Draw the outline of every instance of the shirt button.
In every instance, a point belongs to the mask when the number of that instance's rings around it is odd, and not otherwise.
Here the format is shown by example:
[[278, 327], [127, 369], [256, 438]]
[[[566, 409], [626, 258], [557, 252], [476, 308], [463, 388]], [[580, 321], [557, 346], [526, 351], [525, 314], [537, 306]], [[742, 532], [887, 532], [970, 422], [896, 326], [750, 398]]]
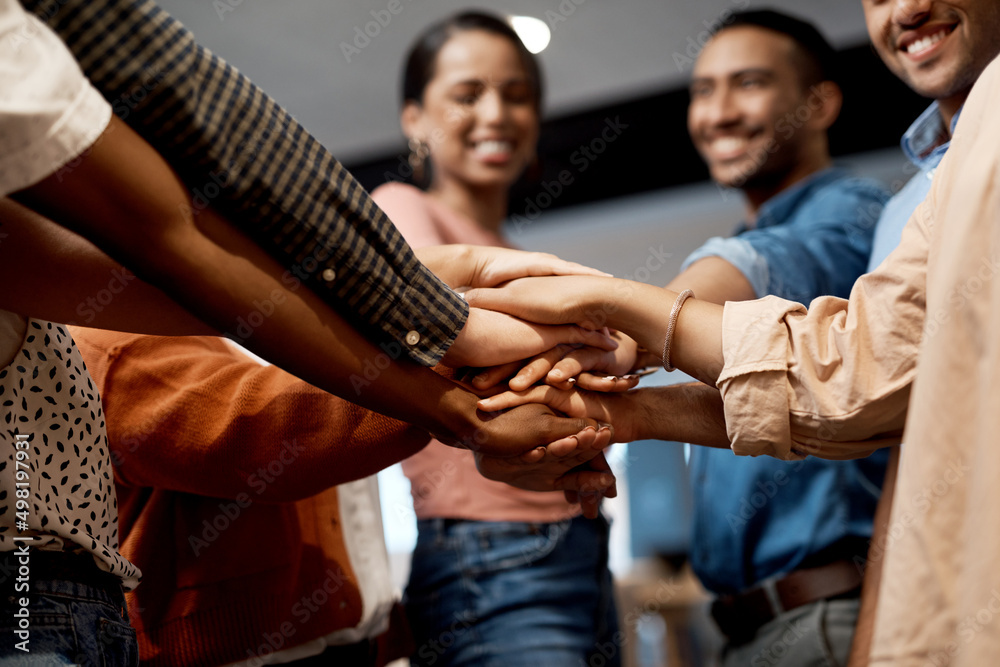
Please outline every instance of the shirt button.
[[420, 341], [420, 334], [416, 331], [410, 330], [405, 337], [405, 341], [408, 345], [413, 346], [417, 345]]
[[324, 281], [328, 282], [333, 282], [336, 278], [336, 272], [330, 268], [326, 268], [322, 273], [322, 277]]

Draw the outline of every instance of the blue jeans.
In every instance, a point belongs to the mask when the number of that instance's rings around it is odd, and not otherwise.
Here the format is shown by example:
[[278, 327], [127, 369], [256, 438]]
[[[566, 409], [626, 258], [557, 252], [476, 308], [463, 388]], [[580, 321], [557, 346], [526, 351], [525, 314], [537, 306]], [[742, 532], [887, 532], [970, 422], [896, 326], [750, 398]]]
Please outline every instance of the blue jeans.
[[418, 538], [404, 601], [418, 647], [410, 662], [415, 666], [538, 667], [616, 667], [620, 665], [623, 634], [619, 633], [610, 572], [607, 567], [609, 525], [603, 517], [593, 521], [580, 517], [561, 522], [545, 524], [463, 521], [436, 519], [418, 521]]
[[[97, 571], [95, 565], [76, 581], [70, 580], [71, 575], [47, 576], [43, 568], [34, 563], [29, 576], [30, 593], [18, 592], [14, 585], [16, 569], [11, 569], [10, 557], [3, 560], [4, 570], [0, 575], [3, 593], [0, 604], [0, 664], [4, 667], [33, 667], [59, 665], [79, 665], [85, 667], [122, 667], [138, 665], [138, 648], [135, 630], [129, 624], [123, 591], [116, 577]], [[26, 596], [30, 604], [22, 608], [19, 600]], [[18, 644], [29, 651], [19, 650]], [[27, 637], [27, 644], [21, 643]]]

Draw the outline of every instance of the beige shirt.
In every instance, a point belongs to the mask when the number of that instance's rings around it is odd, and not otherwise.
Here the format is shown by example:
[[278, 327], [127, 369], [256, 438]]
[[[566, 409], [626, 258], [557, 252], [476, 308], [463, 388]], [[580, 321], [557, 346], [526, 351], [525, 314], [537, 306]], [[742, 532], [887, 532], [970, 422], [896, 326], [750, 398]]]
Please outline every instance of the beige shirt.
[[[950, 148], [938, 170], [928, 199], [914, 212], [898, 249], [873, 273], [858, 280], [848, 301], [826, 298], [815, 300], [809, 310], [774, 298], [726, 305], [723, 336], [725, 367], [718, 383], [725, 399], [727, 422], [735, 453], [793, 458], [808, 454], [831, 458], [861, 455], [875, 447], [896, 442], [905, 419], [905, 438], [876, 622], [871, 664], [983, 666], [1000, 662], [1000, 382], [1000, 291], [993, 280], [1000, 266], [1000, 115], [1000, 63], [994, 61], [980, 78], [965, 105]], [[883, 557], [878, 544], [869, 557]]]

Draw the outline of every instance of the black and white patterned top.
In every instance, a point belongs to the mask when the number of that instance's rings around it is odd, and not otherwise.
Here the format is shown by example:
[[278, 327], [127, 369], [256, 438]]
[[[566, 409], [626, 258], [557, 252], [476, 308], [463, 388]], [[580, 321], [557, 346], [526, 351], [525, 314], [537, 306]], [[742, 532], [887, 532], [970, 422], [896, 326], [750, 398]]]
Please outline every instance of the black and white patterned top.
[[[100, 567], [119, 577], [127, 590], [136, 586], [142, 573], [119, 553], [117, 502], [100, 396], [69, 333], [60, 325], [30, 318], [23, 343], [11, 363], [0, 371], [0, 405], [4, 411], [0, 431], [0, 551], [14, 550], [24, 543], [13, 538], [33, 537], [29, 546], [47, 550], [89, 552]], [[17, 507], [19, 493], [29, 506]], [[16, 446], [27, 435], [27, 448]]]

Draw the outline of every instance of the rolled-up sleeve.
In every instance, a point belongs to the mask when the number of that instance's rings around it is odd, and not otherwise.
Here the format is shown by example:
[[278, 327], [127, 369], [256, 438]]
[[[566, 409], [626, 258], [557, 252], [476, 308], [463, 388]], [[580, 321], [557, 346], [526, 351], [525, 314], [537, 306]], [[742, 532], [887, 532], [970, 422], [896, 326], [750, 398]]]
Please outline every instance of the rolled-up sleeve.
[[717, 382], [724, 399], [727, 429], [734, 453], [742, 455], [769, 455], [783, 459], [802, 458], [809, 455], [832, 459], [864, 457], [878, 447], [899, 442], [925, 321], [925, 291], [930, 203], [919, 206], [907, 226], [900, 247], [873, 273], [860, 277], [847, 300], [825, 296], [813, 301], [807, 311], [801, 304], [771, 296], [757, 301], [726, 303], [723, 328], [724, 367]]
[[770, 281], [770, 273], [767, 258], [760, 254], [750, 242], [743, 238], [737, 236], [728, 238], [718, 237], [711, 238], [687, 257], [681, 268], [682, 272], [688, 268], [697, 261], [709, 257], [719, 257], [730, 263], [744, 275], [754, 290], [755, 296], [767, 295]]

